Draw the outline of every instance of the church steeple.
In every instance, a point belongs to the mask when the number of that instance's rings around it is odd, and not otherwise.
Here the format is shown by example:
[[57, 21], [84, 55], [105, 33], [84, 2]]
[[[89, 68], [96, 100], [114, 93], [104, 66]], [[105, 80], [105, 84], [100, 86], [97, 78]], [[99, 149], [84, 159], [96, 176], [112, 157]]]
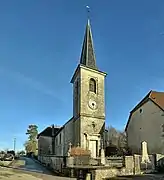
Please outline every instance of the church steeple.
[[86, 29], [83, 43], [81, 55], [80, 62], [80, 64], [85, 65], [85, 66], [93, 69], [97, 69], [96, 64], [96, 60], [94, 50], [92, 35], [90, 22], [89, 18], [86, 26]]

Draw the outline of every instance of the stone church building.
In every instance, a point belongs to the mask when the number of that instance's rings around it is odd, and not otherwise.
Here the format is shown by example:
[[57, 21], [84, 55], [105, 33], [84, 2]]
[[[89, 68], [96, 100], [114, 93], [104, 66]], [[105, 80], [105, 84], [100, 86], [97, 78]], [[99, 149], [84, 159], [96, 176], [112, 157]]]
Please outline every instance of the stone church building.
[[82, 49], [80, 61], [72, 77], [71, 82], [73, 85], [73, 117], [64, 124], [61, 128], [55, 129], [55, 131], [51, 128], [49, 136], [51, 138], [44, 138], [44, 134], [42, 131], [38, 136], [38, 153], [41, 155], [44, 150], [43, 144], [42, 140], [46, 141], [48, 139], [49, 145], [51, 148], [51, 153], [57, 156], [66, 156], [69, 146], [69, 142], [74, 146], [79, 146], [90, 151], [93, 158], [98, 157], [99, 153], [104, 134], [105, 128], [105, 94], [104, 90], [106, 73], [99, 70], [96, 64], [96, 60], [95, 55], [92, 35], [90, 21], [88, 20], [86, 27]]

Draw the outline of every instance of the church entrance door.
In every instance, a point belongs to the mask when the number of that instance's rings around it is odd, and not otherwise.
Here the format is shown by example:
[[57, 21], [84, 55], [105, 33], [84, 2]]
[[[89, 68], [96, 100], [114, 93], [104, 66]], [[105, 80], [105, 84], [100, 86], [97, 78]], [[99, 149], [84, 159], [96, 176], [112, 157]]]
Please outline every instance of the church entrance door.
[[92, 158], [96, 158], [97, 156], [97, 141], [95, 140], [90, 140], [89, 145], [89, 149], [91, 152], [91, 156]]

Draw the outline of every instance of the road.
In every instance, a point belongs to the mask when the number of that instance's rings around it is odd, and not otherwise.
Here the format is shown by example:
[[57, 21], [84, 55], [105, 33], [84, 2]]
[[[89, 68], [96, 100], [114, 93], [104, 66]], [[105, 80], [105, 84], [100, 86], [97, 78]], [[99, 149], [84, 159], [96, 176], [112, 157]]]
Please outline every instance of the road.
[[33, 172], [46, 174], [50, 174], [52, 172], [49, 171], [43, 166], [38, 163], [32, 159], [30, 158], [23, 157], [19, 159], [25, 161], [25, 166], [19, 169], [21, 169], [27, 171]]
[[[24, 167], [18, 168], [16, 168], [16, 166], [12, 169], [0, 168], [0, 180], [75, 180], [75, 178], [71, 178], [55, 176], [53, 173], [48, 170], [43, 166], [29, 158], [21, 158], [21, 160], [25, 161], [25, 163]], [[152, 175], [148, 175], [144, 176], [128, 177], [116, 178], [112, 178], [112, 180], [150, 180], [163, 180], [164, 178], [164, 176]]]
[[20, 159], [25, 161], [25, 166], [19, 168], [15, 166], [13, 166], [13, 169], [1, 169], [0, 167], [0, 180], [75, 180], [74, 178], [70, 178], [64, 177], [55, 176], [55, 175], [37, 162], [29, 158], [26, 158], [24, 157]]

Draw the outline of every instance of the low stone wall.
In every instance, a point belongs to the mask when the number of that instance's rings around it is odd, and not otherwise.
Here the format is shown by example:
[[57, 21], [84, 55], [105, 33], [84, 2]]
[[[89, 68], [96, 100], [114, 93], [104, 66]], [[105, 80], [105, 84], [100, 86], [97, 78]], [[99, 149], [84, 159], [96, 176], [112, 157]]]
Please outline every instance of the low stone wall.
[[121, 169], [117, 168], [103, 168], [99, 169], [93, 170], [92, 175], [93, 179], [96, 180], [108, 179], [109, 178], [118, 176], [133, 175], [133, 171], [131, 170], [126, 169], [128, 168], [119, 168]]
[[78, 156], [80, 157], [76, 156], [74, 157], [67, 157], [67, 166], [81, 165], [84, 166], [89, 165], [90, 161], [90, 157], [88, 156]]
[[123, 167], [125, 165], [124, 161], [124, 157], [122, 156], [108, 156], [110, 157], [106, 157], [106, 164], [111, 167]]
[[[143, 174], [145, 172], [147, 172], [141, 169], [141, 160], [140, 162], [141, 156], [139, 155], [135, 155], [133, 156], [125, 156], [124, 159], [124, 166], [122, 167], [110, 167], [109, 164], [107, 164], [104, 166], [94, 166], [86, 168], [82, 167], [81, 170], [85, 172], [88, 172], [88, 174], [91, 174], [92, 178], [92, 180], [98, 180], [107, 179], [118, 176], [138, 175]], [[154, 159], [152, 155], [150, 159], [151, 160], [150, 167], [149, 172], [154, 172]], [[80, 170], [80, 167], [78, 167], [76, 168]]]
[[48, 167], [49, 167], [54, 170], [54, 171], [63, 172], [63, 169], [66, 165], [66, 157], [58, 156], [48, 155], [46, 156], [38, 156], [38, 159], [40, 162]]
[[95, 180], [100, 180], [109, 178], [118, 176], [133, 175], [134, 173], [134, 160], [133, 156], [126, 156], [125, 159], [125, 167], [119, 168], [110, 168], [106, 166], [107, 167], [102, 168], [98, 168], [95, 170], [93, 170], [92, 175], [94, 179]]
[[[47, 166], [51, 167], [54, 171], [57, 171], [63, 173], [67, 170], [70, 172], [74, 171], [75, 172], [80, 169], [84, 171], [84, 170], [92, 175], [92, 179], [94, 180], [105, 179], [117, 176], [124, 176], [138, 174], [138, 175], [148, 171], [146, 171], [141, 168], [141, 155], [127, 156], [126, 155], [123, 159], [119, 158], [119, 163], [123, 162], [123, 166], [117, 167], [115, 166], [111, 167], [108, 162], [104, 165], [99, 164], [95, 165], [92, 165], [88, 162], [90, 162], [90, 158], [87, 156], [71, 157], [53, 156], [48, 155], [46, 156], [39, 156], [38, 159], [39, 161]], [[149, 172], [154, 172], [155, 170], [155, 161], [154, 156], [150, 156], [151, 163], [149, 164], [150, 166]], [[160, 158], [164, 157], [164, 156], [157, 156], [157, 161]], [[75, 174], [76, 177], [76, 173], [72, 173]]]
[[[81, 174], [81, 180], [82, 179], [86, 179], [83, 177], [87, 177], [90, 179], [95, 180], [99, 180], [111, 178], [111, 177], [133, 175], [134, 173], [134, 160], [133, 156], [126, 156], [125, 159], [125, 167], [115, 168], [117, 167], [111, 167], [108, 165], [102, 166], [104, 165], [98, 166], [81, 166], [74, 167], [77, 172], [77, 175]], [[77, 179], [80, 179], [80, 177], [77, 177]], [[91, 175], [91, 178], [88, 177], [90, 177]], [[81, 170], [81, 173], [80, 172]]]

